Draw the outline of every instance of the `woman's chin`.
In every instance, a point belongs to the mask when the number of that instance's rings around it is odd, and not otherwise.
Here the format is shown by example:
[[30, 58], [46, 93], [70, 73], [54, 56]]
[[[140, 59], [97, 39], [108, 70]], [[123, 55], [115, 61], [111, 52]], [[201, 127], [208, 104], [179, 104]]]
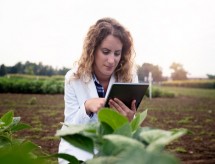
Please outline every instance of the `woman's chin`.
[[113, 71], [107, 71], [103, 74], [106, 76], [111, 76], [113, 73]]

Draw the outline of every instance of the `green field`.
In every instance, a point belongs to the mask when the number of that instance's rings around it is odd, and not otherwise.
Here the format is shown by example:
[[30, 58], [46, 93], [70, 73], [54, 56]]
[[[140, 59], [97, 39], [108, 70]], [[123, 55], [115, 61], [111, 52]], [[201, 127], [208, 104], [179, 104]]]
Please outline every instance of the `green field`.
[[153, 88], [159, 89], [164, 92], [168, 92], [176, 94], [174, 95], [177, 96], [186, 96], [207, 98], [215, 98], [215, 89], [209, 89], [195, 88], [179, 87], [175, 87], [161, 86], [153, 85]]

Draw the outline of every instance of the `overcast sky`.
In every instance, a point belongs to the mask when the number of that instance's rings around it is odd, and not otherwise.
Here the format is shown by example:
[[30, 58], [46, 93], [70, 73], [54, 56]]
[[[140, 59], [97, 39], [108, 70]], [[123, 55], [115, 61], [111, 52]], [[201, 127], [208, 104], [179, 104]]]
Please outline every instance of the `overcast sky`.
[[60, 68], [64, 66], [70, 68], [75, 60], [80, 56], [84, 37], [90, 25], [96, 22], [98, 18], [107, 17], [113, 17], [123, 24], [133, 35], [136, 52], [136, 64], [150, 63], [161, 67], [164, 75], [170, 75], [170, 65], [174, 62], [182, 64], [185, 70], [189, 71], [189, 76], [196, 77], [206, 77], [206, 74], [215, 74], [215, 0], [104, 0], [8, 0], [0, 0], [0, 64], [11, 66], [20, 61], [24, 63], [25, 61], [36, 62], [41, 62], [45, 65], [49, 65]]

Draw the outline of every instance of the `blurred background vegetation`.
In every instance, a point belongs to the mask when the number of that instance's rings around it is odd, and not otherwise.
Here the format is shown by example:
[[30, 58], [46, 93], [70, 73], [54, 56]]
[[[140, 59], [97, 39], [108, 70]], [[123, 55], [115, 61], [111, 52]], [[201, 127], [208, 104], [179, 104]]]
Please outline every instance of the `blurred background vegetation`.
[[[0, 67], [0, 93], [26, 93], [49, 94], [64, 94], [64, 76], [69, 69], [64, 67], [60, 69], [54, 68], [52, 66], [44, 65], [41, 63], [37, 64], [28, 61], [23, 64], [19, 62], [13, 66], [5, 66], [3, 63]], [[183, 67], [180, 63], [173, 63], [170, 67], [172, 70], [171, 77], [167, 77], [163, 76], [162, 69], [158, 65], [154, 65], [149, 63], [145, 63], [141, 65], [137, 65], [137, 73], [139, 82], [148, 82], [148, 76], [151, 71], [152, 75], [153, 84], [152, 97], [174, 97], [174, 94], [171, 93], [172, 88], [167, 91], [169, 92], [164, 91], [161, 87], [179, 87], [192, 88], [211, 89], [215, 89], [215, 75], [207, 75], [207, 78], [191, 78], [193, 79], [187, 77], [188, 73]]]

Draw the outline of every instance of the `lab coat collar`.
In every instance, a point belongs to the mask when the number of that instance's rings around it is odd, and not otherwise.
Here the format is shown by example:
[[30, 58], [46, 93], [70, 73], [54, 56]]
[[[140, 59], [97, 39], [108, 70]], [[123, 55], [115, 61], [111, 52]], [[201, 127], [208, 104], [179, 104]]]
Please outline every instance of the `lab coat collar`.
[[[97, 91], [93, 78], [88, 82], [88, 87], [87, 87], [89, 92], [88, 92], [90, 97], [93, 98], [98, 98], [99, 97]], [[113, 74], [110, 79], [107, 91], [105, 97], [106, 98], [112, 85], [116, 80], [114, 76], [114, 74]]]

